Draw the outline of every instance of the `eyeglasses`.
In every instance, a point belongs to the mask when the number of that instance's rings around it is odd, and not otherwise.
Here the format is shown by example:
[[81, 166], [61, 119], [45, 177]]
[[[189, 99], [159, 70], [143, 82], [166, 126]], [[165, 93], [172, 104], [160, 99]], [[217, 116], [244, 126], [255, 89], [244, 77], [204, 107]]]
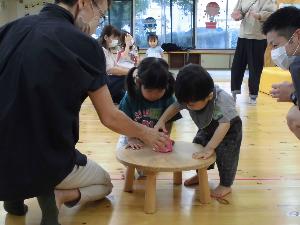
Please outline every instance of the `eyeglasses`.
[[[95, 17], [96, 16], [99, 18], [99, 24], [102, 24], [105, 20], [105, 14], [97, 4], [95, 1], [96, 0], [91, 0], [91, 6]], [[95, 15], [94, 11], [95, 12], [93, 5], [96, 7], [97, 13], [96, 15]]]

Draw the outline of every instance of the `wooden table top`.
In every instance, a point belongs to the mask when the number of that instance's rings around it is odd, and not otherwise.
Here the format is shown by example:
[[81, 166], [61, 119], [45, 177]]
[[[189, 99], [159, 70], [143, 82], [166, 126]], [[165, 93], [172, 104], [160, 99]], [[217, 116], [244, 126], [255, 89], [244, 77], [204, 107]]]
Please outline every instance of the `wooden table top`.
[[118, 149], [116, 155], [118, 161], [127, 166], [133, 166], [140, 169], [144, 170], [162, 172], [170, 172], [190, 170], [204, 168], [214, 163], [216, 159], [215, 155], [206, 160], [197, 160], [192, 158], [192, 154], [195, 152], [204, 150], [201, 145], [188, 142], [176, 141], [173, 147], [173, 151], [168, 153], [162, 153], [153, 151], [151, 147], [146, 146], [139, 150], [127, 149], [123, 146]]

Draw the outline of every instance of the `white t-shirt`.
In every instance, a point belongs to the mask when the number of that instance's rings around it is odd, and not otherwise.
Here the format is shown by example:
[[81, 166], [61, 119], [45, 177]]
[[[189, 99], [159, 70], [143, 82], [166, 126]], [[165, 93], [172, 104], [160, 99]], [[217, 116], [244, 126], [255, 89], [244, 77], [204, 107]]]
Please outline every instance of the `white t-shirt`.
[[148, 49], [147, 49], [146, 53], [147, 57], [151, 57], [162, 58], [161, 55], [163, 53], [163, 49], [159, 46], [157, 46], [153, 48], [152, 47]]

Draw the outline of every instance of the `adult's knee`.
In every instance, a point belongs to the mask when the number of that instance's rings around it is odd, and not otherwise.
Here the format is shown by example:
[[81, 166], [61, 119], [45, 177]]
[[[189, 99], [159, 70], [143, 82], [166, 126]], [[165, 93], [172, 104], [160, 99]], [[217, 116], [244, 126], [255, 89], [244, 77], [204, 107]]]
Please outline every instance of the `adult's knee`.
[[103, 186], [104, 185], [106, 189], [107, 195], [111, 193], [112, 192], [113, 184], [112, 184], [110, 176], [108, 172], [106, 171], [104, 171], [104, 177], [105, 177], [103, 182]]
[[287, 124], [289, 128], [293, 133], [298, 132], [300, 131], [300, 112], [298, 108], [296, 107], [292, 107], [289, 111], [286, 117], [287, 123]]

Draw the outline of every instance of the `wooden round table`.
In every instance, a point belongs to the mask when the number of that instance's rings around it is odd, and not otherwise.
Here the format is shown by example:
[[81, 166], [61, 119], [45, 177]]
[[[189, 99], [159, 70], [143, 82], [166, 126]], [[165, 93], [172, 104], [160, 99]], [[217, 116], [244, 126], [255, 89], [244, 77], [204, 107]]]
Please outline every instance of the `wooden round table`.
[[117, 148], [117, 159], [127, 167], [125, 178], [125, 182], [124, 191], [128, 192], [132, 192], [133, 188], [134, 174], [135, 168], [139, 169], [145, 172], [146, 176], [146, 185], [145, 196], [144, 211], [147, 213], [154, 213], [156, 209], [156, 174], [159, 172], [174, 172], [174, 184], [182, 184], [182, 171], [193, 170], [198, 170], [199, 186], [199, 199], [201, 203], [209, 203], [211, 199], [208, 183], [207, 168], [215, 162], [216, 158], [215, 154], [207, 160], [197, 160], [192, 158], [192, 154], [195, 152], [204, 150], [202, 146], [197, 144], [187, 142], [177, 141], [173, 147], [173, 151], [169, 153], [162, 153], [153, 151], [150, 147], [146, 146], [139, 150], [126, 149], [125, 145]]

